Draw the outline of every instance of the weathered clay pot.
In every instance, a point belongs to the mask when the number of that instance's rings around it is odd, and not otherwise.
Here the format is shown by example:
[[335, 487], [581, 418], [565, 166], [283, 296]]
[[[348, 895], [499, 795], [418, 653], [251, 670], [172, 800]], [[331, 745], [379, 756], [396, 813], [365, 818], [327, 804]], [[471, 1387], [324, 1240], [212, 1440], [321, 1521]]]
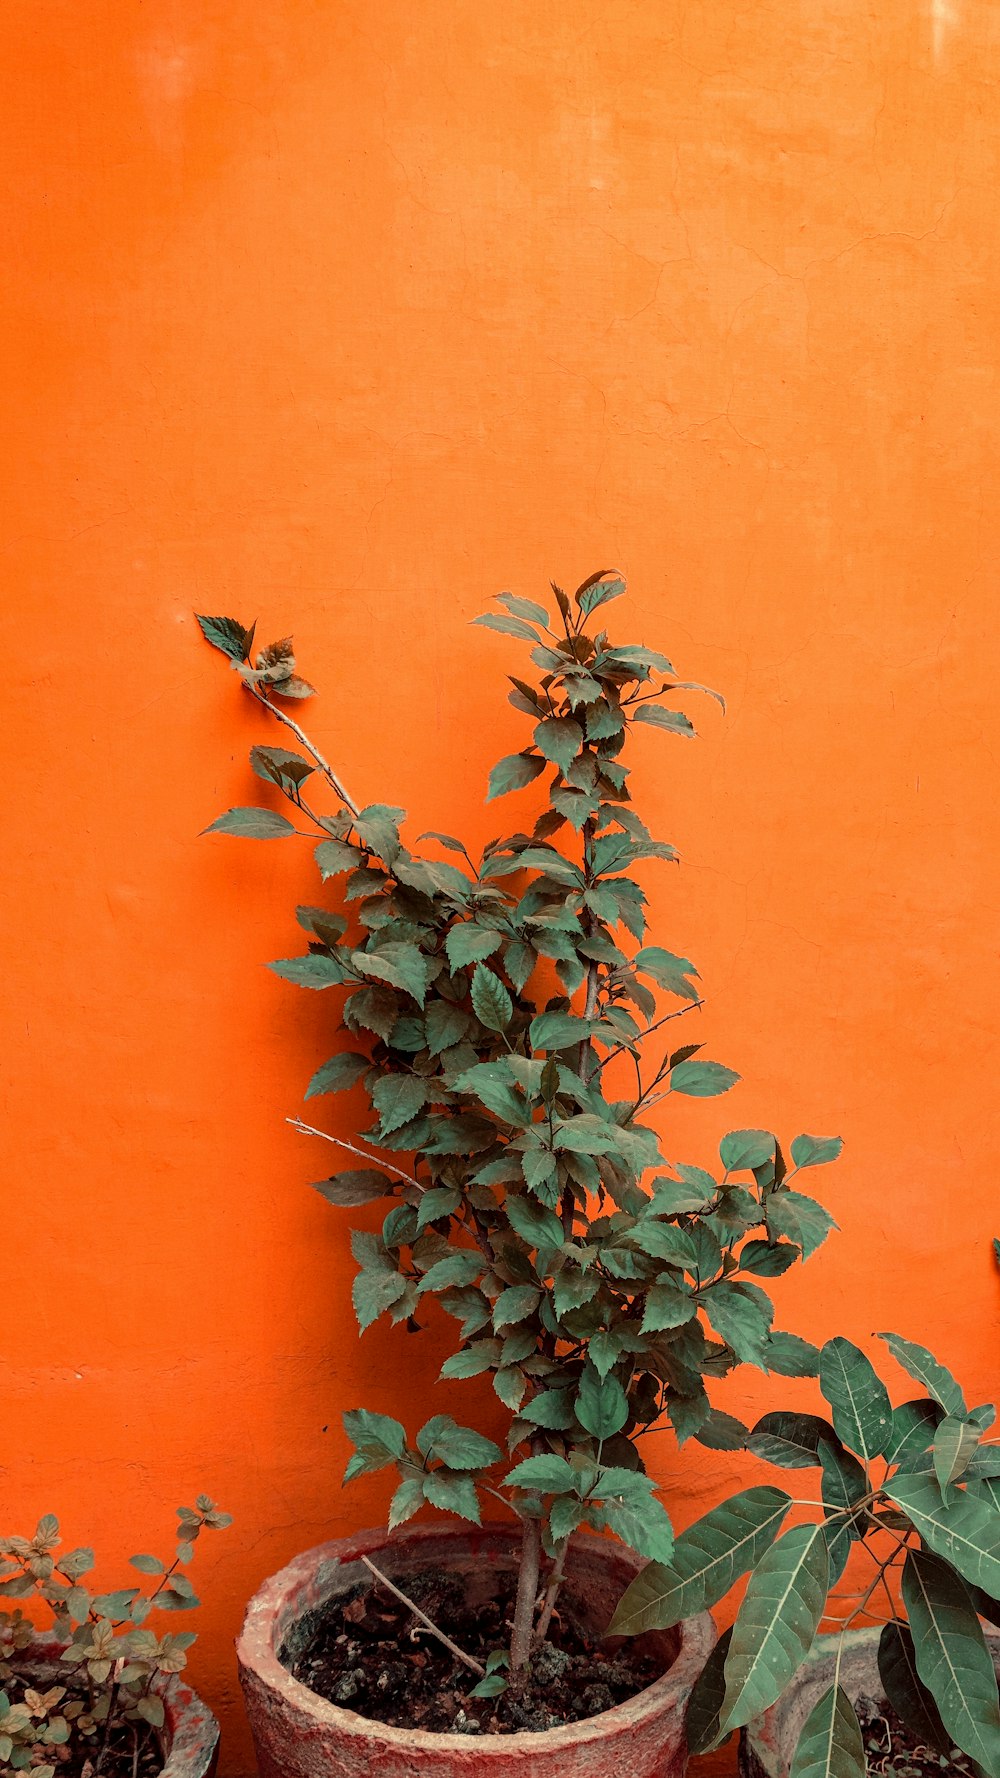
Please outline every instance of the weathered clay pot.
[[[819, 1636], [789, 1689], [775, 1705], [748, 1725], [740, 1736], [739, 1767], [742, 1778], [787, 1778], [797, 1743], [808, 1715], [821, 1696], [833, 1682], [838, 1636]], [[886, 1701], [878, 1670], [877, 1653], [881, 1631], [880, 1627], [846, 1633], [839, 1682], [853, 1703], [862, 1695], [881, 1706]], [[987, 1633], [987, 1640], [1000, 1673], [1000, 1634]]]
[[[157, 1733], [164, 1755], [161, 1778], [213, 1778], [218, 1760], [219, 1726], [216, 1717], [179, 1675], [155, 1677], [151, 1689], [164, 1700], [165, 1726]], [[30, 1677], [39, 1690], [65, 1682], [68, 1669], [58, 1661], [58, 1655], [65, 1642], [46, 1632], [10, 1659], [20, 1675]]]
[[[431, 1526], [406, 1529], [391, 1536], [377, 1529], [307, 1551], [262, 1586], [250, 1604], [237, 1648], [240, 1675], [257, 1753], [259, 1778], [460, 1778], [682, 1778], [687, 1761], [684, 1717], [690, 1690], [717, 1638], [714, 1623], [706, 1612], [675, 1629], [645, 1638], [645, 1644], [662, 1658], [663, 1676], [629, 1701], [599, 1715], [551, 1731], [492, 1735], [444, 1734], [390, 1727], [325, 1701], [292, 1677], [280, 1657], [292, 1657], [305, 1644], [318, 1611], [333, 1597], [371, 1579], [358, 1557], [366, 1553], [405, 1590], [407, 1576], [429, 1570], [454, 1572], [466, 1577], [470, 1594], [488, 1595], [495, 1574], [516, 1571], [519, 1546], [517, 1532], [502, 1527], [459, 1528]], [[644, 1563], [618, 1542], [578, 1534], [567, 1567], [566, 1593], [588, 1627], [604, 1629], [621, 1594]]]

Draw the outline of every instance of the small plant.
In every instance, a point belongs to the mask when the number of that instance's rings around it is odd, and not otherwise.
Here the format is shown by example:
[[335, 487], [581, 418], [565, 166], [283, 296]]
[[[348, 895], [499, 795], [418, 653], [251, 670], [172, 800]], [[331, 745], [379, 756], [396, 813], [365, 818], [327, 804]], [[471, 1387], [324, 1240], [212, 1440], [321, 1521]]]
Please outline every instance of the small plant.
[[[782, 1411], [765, 1414], [747, 1439], [748, 1450], [786, 1469], [819, 1468], [822, 1498], [814, 1503], [796, 1501], [782, 1489], [761, 1485], [736, 1494], [677, 1537], [670, 1563], [645, 1567], [623, 1597], [610, 1628], [628, 1634], [669, 1626], [721, 1599], [742, 1575], [750, 1576], [734, 1625], [719, 1641], [693, 1694], [688, 1721], [691, 1750], [705, 1752], [772, 1705], [791, 1683], [825, 1619], [843, 1631], [864, 1621], [884, 1621], [878, 1656], [879, 1674], [890, 1705], [919, 1740], [946, 1757], [954, 1743], [992, 1778], [1000, 1778], [1000, 1707], [995, 1669], [980, 1618], [1000, 1626], [1000, 1446], [984, 1437], [995, 1416], [991, 1406], [968, 1408], [959, 1383], [926, 1349], [894, 1334], [883, 1335], [890, 1352], [926, 1393], [895, 1407], [868, 1357], [847, 1339], [833, 1338], [820, 1351], [819, 1380], [832, 1418]], [[792, 1767], [792, 1778], [860, 1778], [867, 1768], [861, 1727], [853, 1705], [839, 1684], [843, 1640], [837, 1645], [834, 1680], [805, 1721]], [[872, 1561], [866, 1584], [848, 1599], [848, 1611], [830, 1615], [827, 1598], [856, 1546]], [[815, 1505], [819, 1516], [782, 1530], [792, 1507]]]
[[196, 1635], [189, 1631], [159, 1635], [145, 1625], [151, 1610], [188, 1611], [200, 1605], [185, 1571], [192, 1560], [195, 1542], [203, 1530], [223, 1528], [232, 1522], [207, 1496], [200, 1496], [193, 1508], [178, 1508], [178, 1540], [171, 1563], [146, 1553], [131, 1557], [131, 1566], [156, 1581], [150, 1592], [134, 1585], [95, 1595], [82, 1582], [94, 1567], [94, 1550], [80, 1546], [58, 1557], [59, 1522], [51, 1513], [41, 1518], [32, 1537], [0, 1536], [0, 1597], [48, 1606], [53, 1639], [45, 1663], [58, 1682], [37, 1689], [24, 1672], [39, 1665], [29, 1652], [39, 1635], [40, 1624], [25, 1616], [22, 1605], [0, 1613], [0, 1777], [30, 1769], [33, 1778], [52, 1778], [67, 1761], [86, 1778], [95, 1778], [107, 1770], [134, 1772], [164, 1721], [164, 1704], [153, 1684], [157, 1677], [181, 1673]]
[[[555, 609], [506, 593], [480, 624], [528, 643], [534, 676], [512, 679], [511, 702], [531, 724], [525, 746], [492, 768], [489, 799], [534, 786], [545, 793], [529, 829], [491, 840], [477, 861], [451, 833], [424, 834], [448, 859], [418, 854], [401, 838], [402, 809], [358, 802], [282, 703], [311, 696], [287, 639], [253, 654], [254, 631], [229, 618], [198, 617], [205, 638], [231, 661], [249, 695], [296, 737], [302, 751], [256, 745], [251, 768], [290, 805], [292, 819], [269, 807], [230, 808], [206, 831], [268, 839], [311, 832], [321, 881], [343, 885], [336, 904], [298, 908], [308, 950], [269, 966], [290, 983], [331, 994], [340, 1042], [308, 1083], [307, 1099], [361, 1085], [374, 1117], [354, 1142], [313, 1130], [355, 1158], [316, 1188], [335, 1206], [388, 1205], [380, 1230], [354, 1233], [354, 1305], [362, 1332], [381, 1316], [416, 1330], [431, 1299], [458, 1322], [456, 1348], [441, 1369], [443, 1379], [487, 1377], [508, 1415], [507, 1454], [490, 1438], [437, 1413], [411, 1438], [399, 1420], [361, 1408], [343, 1416], [354, 1449], [345, 1479], [393, 1466], [399, 1473], [388, 1520], [396, 1528], [427, 1504], [479, 1523], [483, 1501], [500, 1500], [524, 1525], [511, 1648], [497, 1652], [479, 1690], [491, 1696], [517, 1680], [550, 1625], [570, 1540], [579, 1526], [610, 1530], [641, 1554], [666, 1561], [674, 1548], [671, 1523], [641, 1460], [640, 1441], [661, 1424], [715, 1449], [738, 1450], [747, 1428], [712, 1405], [707, 1385], [743, 1362], [792, 1376], [814, 1374], [819, 1353], [805, 1341], [773, 1329], [773, 1305], [763, 1285], [817, 1248], [834, 1224], [824, 1207], [791, 1185], [799, 1172], [836, 1158], [840, 1140], [798, 1136], [786, 1154], [770, 1132], [740, 1129], [722, 1138], [719, 1168], [665, 1161], [646, 1114], [672, 1097], [711, 1098], [740, 1078], [692, 1042], [673, 1043], [669, 1025], [703, 1005], [695, 966], [685, 957], [646, 941], [645, 897], [634, 867], [677, 856], [633, 810], [624, 747], [636, 725], [690, 738], [692, 721], [666, 697], [706, 689], [679, 681], [669, 660], [650, 648], [609, 640], [603, 609], [626, 590], [619, 577], [601, 572], [584, 582], [572, 600], [554, 586]], [[334, 793], [332, 813], [317, 804], [315, 789]]]

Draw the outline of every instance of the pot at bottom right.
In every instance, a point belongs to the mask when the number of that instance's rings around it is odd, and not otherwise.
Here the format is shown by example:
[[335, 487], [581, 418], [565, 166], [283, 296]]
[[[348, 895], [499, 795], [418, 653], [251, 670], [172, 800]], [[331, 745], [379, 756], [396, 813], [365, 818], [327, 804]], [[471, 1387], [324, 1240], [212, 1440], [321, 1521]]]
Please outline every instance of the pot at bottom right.
[[[839, 1635], [819, 1635], [789, 1688], [775, 1704], [741, 1731], [738, 1759], [741, 1778], [788, 1778], [801, 1731], [814, 1706], [833, 1682]], [[862, 1696], [882, 1707], [887, 1701], [879, 1672], [877, 1659], [881, 1628], [848, 1632], [844, 1637], [839, 1682], [853, 1704]], [[1000, 1633], [987, 1631], [986, 1639], [1000, 1675]]]

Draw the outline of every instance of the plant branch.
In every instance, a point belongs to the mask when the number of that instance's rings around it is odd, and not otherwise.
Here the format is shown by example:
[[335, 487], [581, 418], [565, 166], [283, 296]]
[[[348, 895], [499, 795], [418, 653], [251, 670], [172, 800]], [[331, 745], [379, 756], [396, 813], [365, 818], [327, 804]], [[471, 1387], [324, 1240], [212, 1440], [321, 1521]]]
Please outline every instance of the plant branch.
[[411, 1611], [415, 1618], [449, 1650], [458, 1660], [481, 1678], [485, 1676], [485, 1668], [473, 1657], [465, 1652], [434, 1624], [432, 1620], [365, 1555], [361, 1555], [360, 1560], [386, 1589]]
[[607, 1055], [600, 1061], [595, 1072], [599, 1074], [615, 1056], [625, 1050], [632, 1050], [635, 1044], [640, 1043], [664, 1024], [704, 1005], [704, 998], [699, 998], [670, 1013], [666, 1014], [637, 1034], [635, 1038], [628, 1042], [621, 1042], [609, 1051]]
[[564, 1541], [549, 1576], [541, 1612], [535, 1632], [535, 1640], [537, 1645], [544, 1643], [551, 1621], [564, 1577], [565, 1565], [570, 1543], [569, 1535]]
[[512, 1675], [522, 1673], [530, 1657], [535, 1605], [538, 1589], [541, 1542], [541, 1529], [538, 1520], [526, 1520], [523, 1531], [522, 1549], [513, 1622], [510, 1655], [510, 1670]]
[[277, 720], [291, 731], [306, 749], [336, 794], [355, 816], [359, 813], [357, 805], [331, 766], [298, 724], [251, 683], [244, 679], [243, 683], [249, 694]]
[[288, 1117], [285, 1121], [298, 1132], [319, 1137], [390, 1173], [423, 1191], [425, 1187], [413, 1175], [384, 1160], [381, 1156], [371, 1154], [351, 1143], [307, 1124], [301, 1119]]

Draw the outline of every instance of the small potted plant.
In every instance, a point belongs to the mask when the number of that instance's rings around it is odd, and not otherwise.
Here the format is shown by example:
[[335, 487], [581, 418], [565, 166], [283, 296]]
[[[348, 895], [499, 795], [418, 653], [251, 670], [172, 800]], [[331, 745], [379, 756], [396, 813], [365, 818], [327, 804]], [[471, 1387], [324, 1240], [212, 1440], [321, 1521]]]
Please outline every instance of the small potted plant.
[[[202, 1530], [226, 1527], [232, 1520], [204, 1495], [193, 1508], [178, 1508], [177, 1544], [171, 1562], [146, 1553], [131, 1557], [131, 1565], [149, 1582], [97, 1593], [85, 1581], [94, 1567], [94, 1550], [81, 1546], [59, 1555], [59, 1522], [51, 1513], [42, 1517], [31, 1537], [0, 1536], [0, 1598], [17, 1604], [0, 1611], [0, 1774], [28, 1771], [37, 1778], [208, 1778], [215, 1771], [219, 1733], [216, 1718], [181, 1678], [195, 1634], [188, 1630], [159, 1635], [147, 1624], [151, 1611], [188, 1612], [200, 1604], [186, 1572]], [[31, 1613], [36, 1601], [51, 1614], [47, 1629]]]
[[[299, 907], [306, 952], [270, 965], [283, 979], [331, 995], [335, 1043], [308, 1086], [307, 1098], [361, 1087], [373, 1121], [349, 1139], [317, 1130], [350, 1163], [317, 1186], [335, 1206], [384, 1205], [382, 1222], [354, 1234], [354, 1305], [362, 1332], [381, 1315], [413, 1331], [434, 1302], [458, 1325], [443, 1379], [488, 1378], [507, 1418], [506, 1447], [438, 1412], [417, 1428], [358, 1407], [343, 1417], [353, 1450], [345, 1479], [381, 1469], [396, 1471], [387, 1528], [311, 1550], [263, 1587], [249, 1609], [238, 1652], [262, 1778], [373, 1769], [395, 1774], [523, 1765], [552, 1777], [627, 1759], [634, 1778], [684, 1769], [683, 1703], [715, 1637], [710, 1619], [698, 1610], [640, 1647], [600, 1641], [615, 1601], [646, 1558], [670, 1559], [672, 1523], [642, 1462], [642, 1440], [659, 1425], [718, 1450], [739, 1449], [747, 1428], [712, 1405], [707, 1385], [743, 1362], [795, 1376], [814, 1373], [818, 1352], [806, 1342], [775, 1330], [766, 1283], [817, 1248], [833, 1220], [792, 1178], [838, 1155], [839, 1140], [799, 1136], [787, 1156], [770, 1132], [740, 1129], [723, 1137], [718, 1168], [664, 1161], [646, 1114], [670, 1094], [705, 1099], [725, 1092], [739, 1077], [671, 1032], [702, 1005], [694, 964], [648, 940], [638, 864], [676, 855], [644, 825], [631, 803], [625, 743], [636, 724], [686, 738], [695, 730], [672, 696], [692, 690], [656, 650], [610, 640], [603, 612], [625, 589], [617, 575], [595, 574], [570, 598], [554, 587], [555, 609], [507, 593], [480, 623], [529, 644], [533, 676], [513, 679], [510, 700], [531, 724], [525, 746], [493, 767], [489, 798], [537, 786], [531, 827], [491, 841], [477, 861], [452, 834], [423, 834], [445, 857], [416, 852], [403, 838], [400, 808], [358, 802], [288, 709], [310, 695], [287, 639], [253, 653], [253, 632], [231, 618], [198, 618], [205, 638], [230, 659], [247, 693], [294, 737], [297, 747], [255, 746], [252, 770], [290, 804], [291, 819], [270, 806], [230, 808], [208, 830], [269, 840], [311, 830], [322, 882], [341, 886], [334, 903]], [[409, 1524], [425, 1506], [449, 1515], [442, 1524]]]
[[[870, 1766], [903, 1770], [912, 1778], [946, 1769], [1000, 1778], [1000, 1704], [996, 1674], [1000, 1653], [1000, 1447], [985, 1436], [995, 1417], [991, 1406], [969, 1407], [956, 1379], [926, 1349], [894, 1334], [883, 1334], [891, 1353], [924, 1393], [895, 1407], [868, 1356], [845, 1338], [833, 1338], [821, 1349], [819, 1379], [831, 1417], [782, 1411], [764, 1415], [747, 1439], [748, 1450], [788, 1470], [819, 1469], [822, 1489], [812, 1519], [792, 1510], [805, 1504], [778, 1487], [758, 1486], [735, 1495], [681, 1534], [668, 1564], [649, 1563], [621, 1600], [612, 1627], [629, 1635], [665, 1629], [681, 1615], [715, 1604], [743, 1574], [750, 1576], [733, 1628], [720, 1638], [692, 1695], [688, 1720], [692, 1748], [707, 1752], [745, 1724], [739, 1761], [743, 1778], [860, 1778]], [[830, 1612], [828, 1599], [855, 1548], [870, 1559], [863, 1586], [847, 1596], [846, 1608]], [[831, 1620], [839, 1625], [834, 1634], [818, 1632]]]

